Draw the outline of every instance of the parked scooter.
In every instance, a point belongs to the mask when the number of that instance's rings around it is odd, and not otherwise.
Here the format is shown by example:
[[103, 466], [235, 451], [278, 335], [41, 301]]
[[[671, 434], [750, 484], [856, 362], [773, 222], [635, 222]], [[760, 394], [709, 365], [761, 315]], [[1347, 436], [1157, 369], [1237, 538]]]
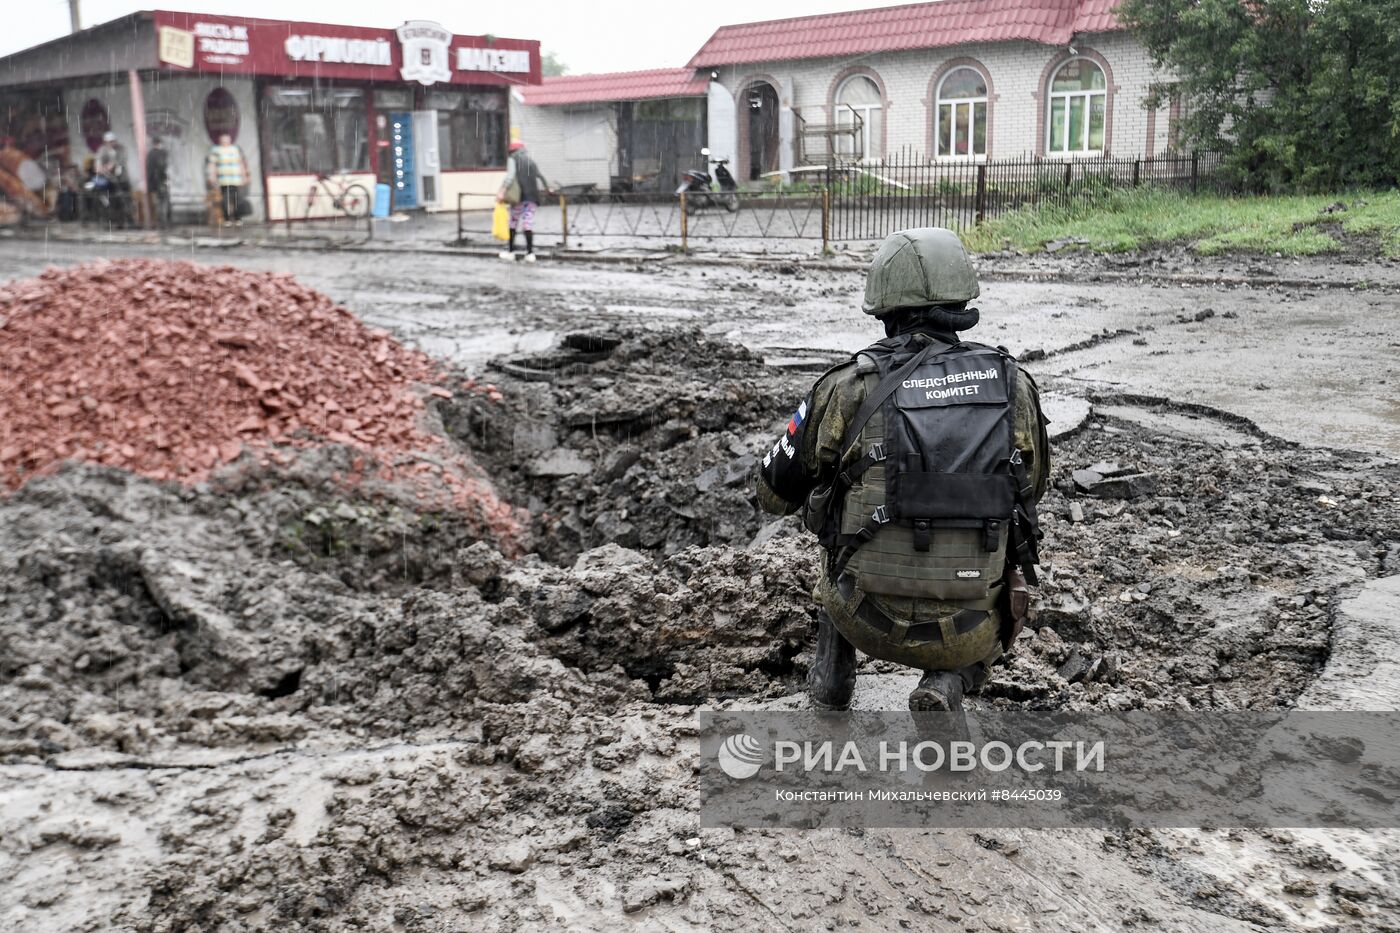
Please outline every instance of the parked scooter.
[[98, 174], [83, 184], [84, 193], [89, 219], [95, 220], [109, 227], [126, 227], [128, 222], [127, 211], [128, 193], [121, 184], [104, 175]]
[[[736, 180], [727, 168], [728, 159], [708, 159], [710, 149], [704, 148], [700, 153], [707, 157], [707, 162], [715, 166], [714, 179], [706, 171], [694, 169], [684, 172], [677, 194], [686, 193], [686, 210], [691, 213], [704, 207], [721, 207], [732, 213], [739, 209], [739, 198]], [[721, 189], [717, 193], [713, 187], [716, 179]]]

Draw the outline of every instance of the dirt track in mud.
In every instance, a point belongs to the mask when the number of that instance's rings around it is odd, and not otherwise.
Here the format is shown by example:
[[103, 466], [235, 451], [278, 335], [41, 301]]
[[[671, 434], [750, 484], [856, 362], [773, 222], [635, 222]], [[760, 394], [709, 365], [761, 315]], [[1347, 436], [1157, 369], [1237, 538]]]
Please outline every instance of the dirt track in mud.
[[[502, 491], [536, 515], [534, 554], [512, 563], [449, 519], [385, 499], [345, 500], [313, 459], [275, 473], [229, 470], [190, 490], [106, 470], [80, 467], [30, 484], [0, 506], [0, 917], [13, 929], [647, 929], [1226, 930], [1395, 928], [1400, 836], [1382, 832], [1094, 831], [740, 832], [697, 829], [693, 708], [705, 704], [799, 708], [813, 620], [809, 600], [816, 555], [793, 521], [759, 516], [747, 486], [754, 462], [824, 361], [868, 338], [851, 274], [775, 269], [547, 267], [414, 260], [425, 284], [410, 295], [332, 255], [306, 276], [372, 322], [496, 382], [504, 402], [472, 394], [432, 403], [445, 432], [486, 464]], [[1400, 566], [1400, 446], [1370, 384], [1394, 372], [1395, 296], [1362, 292], [1329, 309], [1339, 339], [1308, 349], [1340, 359], [1373, 353], [1378, 364], [1339, 370], [1324, 388], [1337, 404], [1303, 409], [1247, 382], [1318, 312], [1312, 295], [1170, 288], [988, 283], [978, 337], [1042, 359], [1028, 365], [1050, 389], [1095, 399], [1096, 413], [1055, 445], [1055, 487], [1045, 503], [1047, 576], [1037, 621], [976, 704], [1027, 709], [1264, 708], [1360, 702], [1329, 674], [1341, 661], [1393, 682], [1396, 666], [1338, 655], [1352, 606]], [[1104, 460], [1147, 473], [1156, 491], [1134, 499], [1087, 497], [1074, 488], [1071, 472]], [[861, 703], [900, 702], [909, 675], [871, 661], [861, 667]], [[1259, 349], [1233, 366], [1198, 353], [1238, 328]], [[40, 257], [0, 256], [0, 275], [30, 273]], [[1171, 382], [1151, 368], [1179, 361], [1197, 375]], [[251, 254], [250, 266], [301, 262]]]

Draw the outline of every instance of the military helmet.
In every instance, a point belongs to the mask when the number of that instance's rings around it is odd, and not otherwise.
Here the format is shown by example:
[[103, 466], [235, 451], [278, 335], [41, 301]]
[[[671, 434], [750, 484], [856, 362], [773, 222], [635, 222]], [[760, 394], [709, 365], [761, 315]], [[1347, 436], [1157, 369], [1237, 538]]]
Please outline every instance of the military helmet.
[[871, 264], [866, 281], [863, 309], [865, 313], [880, 316], [897, 309], [966, 302], [978, 296], [979, 288], [975, 273], [958, 236], [949, 229], [938, 227], [924, 227], [895, 232], [884, 241]]

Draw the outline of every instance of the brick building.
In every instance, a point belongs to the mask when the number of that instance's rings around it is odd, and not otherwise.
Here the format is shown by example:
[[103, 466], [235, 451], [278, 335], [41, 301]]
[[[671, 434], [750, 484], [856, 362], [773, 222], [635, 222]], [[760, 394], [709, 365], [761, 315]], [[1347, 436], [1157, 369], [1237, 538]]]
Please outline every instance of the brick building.
[[1173, 107], [1148, 110], [1143, 103], [1166, 77], [1154, 71], [1148, 54], [1113, 15], [1117, 0], [941, 0], [937, 2], [721, 27], [688, 63], [731, 92], [733, 104], [711, 94], [710, 149], [732, 153], [742, 179], [822, 160], [827, 153], [872, 161], [903, 147], [936, 159], [1069, 158], [1107, 155], [1148, 157], [1166, 150], [1172, 133]]
[[[1160, 85], [1169, 89], [1170, 77], [1155, 70], [1145, 49], [1126, 31], [1113, 12], [1118, 0], [940, 0], [933, 2], [726, 26], [717, 30], [688, 63], [694, 82], [692, 94], [706, 94], [705, 137], [713, 156], [729, 158], [741, 183], [781, 177], [836, 159], [876, 162], [899, 149], [936, 161], [1036, 158], [1152, 157], [1169, 151], [1180, 106], [1172, 101], [1150, 110], [1145, 102]], [[565, 158], [554, 167], [565, 183], [572, 179], [573, 160]], [[541, 103], [549, 82], [525, 93], [528, 104]], [[522, 121], [536, 120], [536, 106], [520, 108]], [[555, 80], [581, 82], [619, 76], [582, 76]], [[537, 146], [552, 133], [535, 132]], [[604, 148], [594, 163], [606, 162]]]
[[539, 41], [453, 34], [435, 22], [413, 20], [395, 29], [145, 10], [0, 58], [0, 140], [33, 169], [35, 197], [53, 203], [61, 185], [93, 160], [105, 132], [114, 132], [128, 152], [129, 185], [141, 193], [148, 140], [159, 137], [168, 152], [171, 199], [201, 215], [205, 192], [205, 159], [211, 143], [226, 134], [243, 150], [252, 177], [246, 193], [256, 217], [270, 219], [334, 216], [338, 209], [318, 177], [331, 174], [333, 186], [356, 184], [372, 192], [388, 188], [395, 208], [455, 210], [460, 194], [470, 207], [489, 208], [504, 174], [509, 138], [511, 89], [540, 81]]

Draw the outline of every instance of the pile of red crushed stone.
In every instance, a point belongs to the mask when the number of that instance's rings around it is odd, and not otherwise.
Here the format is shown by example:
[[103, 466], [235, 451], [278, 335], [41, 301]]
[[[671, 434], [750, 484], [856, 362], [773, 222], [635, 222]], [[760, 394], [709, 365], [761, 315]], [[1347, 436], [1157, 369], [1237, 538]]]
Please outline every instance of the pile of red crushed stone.
[[[479, 520], [485, 531], [507, 545], [521, 533], [513, 510], [500, 500], [482, 473], [445, 439], [422, 428], [425, 396], [452, 397], [439, 383], [446, 377], [427, 355], [396, 343], [386, 332], [366, 327], [348, 311], [289, 276], [160, 260], [122, 260], [48, 269], [37, 278], [0, 286], [0, 489], [12, 489], [70, 459], [116, 466], [159, 480], [200, 482], [219, 466], [250, 453], [264, 463], [284, 461], [287, 449], [335, 443], [367, 452], [367, 476], [410, 485], [433, 507], [452, 507]], [[366, 476], [339, 477], [350, 485]]]

